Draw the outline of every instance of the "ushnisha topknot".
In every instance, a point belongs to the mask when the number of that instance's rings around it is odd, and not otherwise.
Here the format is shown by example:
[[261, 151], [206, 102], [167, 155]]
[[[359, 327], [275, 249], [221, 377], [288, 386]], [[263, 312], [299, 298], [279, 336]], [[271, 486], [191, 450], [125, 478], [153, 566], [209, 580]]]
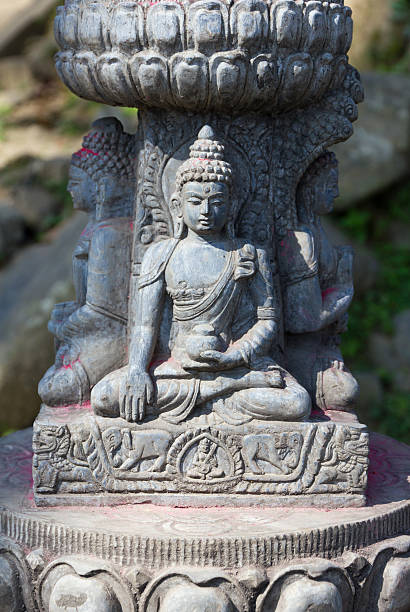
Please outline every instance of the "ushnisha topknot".
[[108, 175], [115, 175], [128, 181], [135, 180], [135, 140], [132, 135], [124, 132], [121, 122], [113, 117], [97, 119], [92, 125], [92, 129], [83, 139], [82, 148], [72, 155], [72, 165], [80, 168], [95, 179]]
[[190, 148], [190, 157], [180, 167], [177, 172], [175, 185], [177, 191], [180, 191], [185, 183], [192, 181], [205, 182], [222, 182], [230, 186], [232, 183], [232, 168], [230, 164], [223, 160], [224, 152], [224, 145], [215, 139], [214, 133], [212, 129], [209, 125], [205, 125], [200, 131], [197, 139]]

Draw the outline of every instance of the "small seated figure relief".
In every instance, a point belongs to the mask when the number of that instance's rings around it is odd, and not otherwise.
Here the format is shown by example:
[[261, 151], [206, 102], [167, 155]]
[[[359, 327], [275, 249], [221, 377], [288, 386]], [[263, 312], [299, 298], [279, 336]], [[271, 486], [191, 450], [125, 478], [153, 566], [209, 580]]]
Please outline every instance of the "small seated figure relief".
[[[176, 174], [175, 192], [171, 199], [170, 206], [174, 221], [174, 237], [155, 243], [147, 249], [142, 262], [135, 303], [130, 306], [136, 313], [135, 322], [130, 331], [129, 365], [105, 377], [92, 389], [91, 400], [95, 412], [103, 416], [120, 416], [132, 423], [159, 416], [171, 423], [184, 422], [194, 411], [213, 410], [227, 423], [242, 424], [254, 419], [269, 420], [304, 421], [310, 415], [310, 398], [305, 389], [272, 358], [278, 343], [278, 322], [281, 316], [267, 253], [235, 235], [235, 222], [238, 211], [234, 195], [232, 167], [224, 159], [224, 146], [216, 140], [211, 127], [205, 126], [192, 146], [189, 159], [183, 162]], [[172, 326], [169, 345], [170, 354], [159, 363], [154, 355], [165, 299], [172, 300]]]
[[338, 167], [334, 153], [327, 152], [316, 160], [306, 172], [299, 185], [297, 193], [298, 228], [290, 232], [279, 244], [278, 255], [284, 287], [284, 315], [287, 334], [286, 345], [287, 368], [309, 392], [314, 406], [323, 411], [352, 411], [358, 394], [358, 383], [346, 367], [339, 347], [341, 334], [347, 327], [347, 311], [353, 296], [353, 285], [352, 272], [353, 256], [351, 247], [332, 247], [320, 222], [320, 216], [331, 212], [335, 198], [339, 195], [338, 188]]
[[206, 437], [205, 437], [200, 440], [192, 463], [186, 474], [190, 478], [202, 480], [217, 479], [225, 476], [225, 472], [219, 468], [217, 453], [217, 444]]
[[127, 340], [128, 301], [132, 239], [132, 217], [135, 188], [135, 152], [134, 137], [124, 132], [121, 123], [112, 117], [95, 121], [93, 128], [83, 141], [83, 148], [72, 156], [68, 187], [73, 199], [74, 207], [89, 212], [89, 221], [78, 242], [73, 255], [73, 274], [76, 293], [76, 302], [57, 304], [52, 313], [49, 328], [55, 336], [57, 352], [54, 365], [48, 370], [39, 383], [39, 393], [44, 403], [50, 406], [78, 404], [90, 398], [90, 389], [107, 374], [126, 363]]
[[127, 428], [122, 429], [116, 428], [110, 428], [103, 433], [103, 440], [113, 466], [123, 470], [140, 471], [141, 462], [147, 460], [155, 460], [147, 471], [154, 472], [164, 471], [166, 463], [167, 453], [173, 439], [170, 434], [161, 430], [153, 430], [133, 431]]

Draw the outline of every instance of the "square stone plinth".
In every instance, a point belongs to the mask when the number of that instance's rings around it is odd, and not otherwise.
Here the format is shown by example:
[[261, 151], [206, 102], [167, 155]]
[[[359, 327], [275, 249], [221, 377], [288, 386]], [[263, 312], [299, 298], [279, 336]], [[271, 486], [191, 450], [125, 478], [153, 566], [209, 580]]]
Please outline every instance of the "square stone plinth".
[[368, 452], [368, 434], [366, 428], [359, 423], [313, 422], [269, 422], [253, 421], [245, 425], [234, 426], [218, 421], [211, 415], [194, 418], [180, 425], [172, 425], [160, 418], [141, 424], [131, 424], [119, 418], [111, 419], [95, 416], [88, 405], [53, 408], [43, 406], [34, 426], [33, 446], [34, 452], [33, 468], [35, 500], [38, 505], [97, 505], [150, 502], [175, 506], [202, 506], [289, 505], [335, 507], [364, 505], [367, 480]]

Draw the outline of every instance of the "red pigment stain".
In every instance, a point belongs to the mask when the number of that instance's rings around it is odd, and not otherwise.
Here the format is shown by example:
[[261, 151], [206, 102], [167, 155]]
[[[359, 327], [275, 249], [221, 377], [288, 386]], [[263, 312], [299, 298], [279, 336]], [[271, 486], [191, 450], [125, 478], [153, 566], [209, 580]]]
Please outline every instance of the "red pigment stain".
[[321, 409], [317, 408], [313, 408], [311, 412], [311, 416], [317, 418], [322, 418], [325, 416], [323, 411]]
[[[62, 365], [62, 369], [68, 370], [69, 369], [71, 370], [73, 365], [76, 363], [80, 363], [80, 359], [78, 358], [68, 364], [66, 364]], [[64, 359], [64, 355], [62, 358]]]
[[212, 159], [206, 158], [194, 158], [192, 161], [193, 163], [197, 165], [201, 162], [209, 162], [211, 163], [217, 161]]
[[290, 245], [288, 241], [284, 239], [282, 239], [279, 244], [280, 244], [281, 250], [279, 251], [280, 257], [290, 259], [292, 259], [292, 255], [291, 251], [289, 254], [290, 249]]
[[159, 366], [166, 362], [171, 363], [177, 363], [175, 359], [171, 357], [167, 358], [166, 356], [157, 356], [157, 358], [152, 361], [149, 365], [149, 369], [154, 369]]
[[44, 412], [50, 415], [50, 418], [56, 419], [60, 422], [63, 422], [68, 419], [68, 417], [72, 416], [74, 412], [79, 412], [80, 414], [89, 413], [94, 413], [91, 407], [91, 403], [89, 400], [82, 403], [67, 405], [51, 407], [43, 408]]
[[321, 292], [322, 298], [322, 300], [326, 299], [327, 296], [337, 291], [337, 288], [333, 287], [334, 288], [328, 288]]
[[135, 223], [131, 222], [129, 224], [130, 229], [133, 230], [134, 226], [134, 224]]
[[98, 156], [98, 153], [95, 152], [90, 149], [85, 148], [81, 148], [80, 150], [74, 153], [74, 156], [84, 159], [88, 156], [91, 155]]
[[97, 228], [95, 229], [101, 229], [112, 228], [112, 224], [110, 223], [104, 222], [100, 222], [102, 223], [99, 223]]

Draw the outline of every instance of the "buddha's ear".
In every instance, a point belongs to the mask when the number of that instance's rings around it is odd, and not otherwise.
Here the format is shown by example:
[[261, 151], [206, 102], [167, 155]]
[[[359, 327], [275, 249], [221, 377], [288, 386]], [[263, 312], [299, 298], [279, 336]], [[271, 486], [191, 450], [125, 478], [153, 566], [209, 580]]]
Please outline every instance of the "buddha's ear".
[[183, 232], [184, 226], [180, 195], [176, 192], [171, 196], [170, 203], [170, 210], [173, 221], [174, 229], [174, 238], [181, 238]]
[[175, 192], [171, 195], [170, 202], [170, 210], [172, 215], [182, 216], [181, 199], [179, 193]]

